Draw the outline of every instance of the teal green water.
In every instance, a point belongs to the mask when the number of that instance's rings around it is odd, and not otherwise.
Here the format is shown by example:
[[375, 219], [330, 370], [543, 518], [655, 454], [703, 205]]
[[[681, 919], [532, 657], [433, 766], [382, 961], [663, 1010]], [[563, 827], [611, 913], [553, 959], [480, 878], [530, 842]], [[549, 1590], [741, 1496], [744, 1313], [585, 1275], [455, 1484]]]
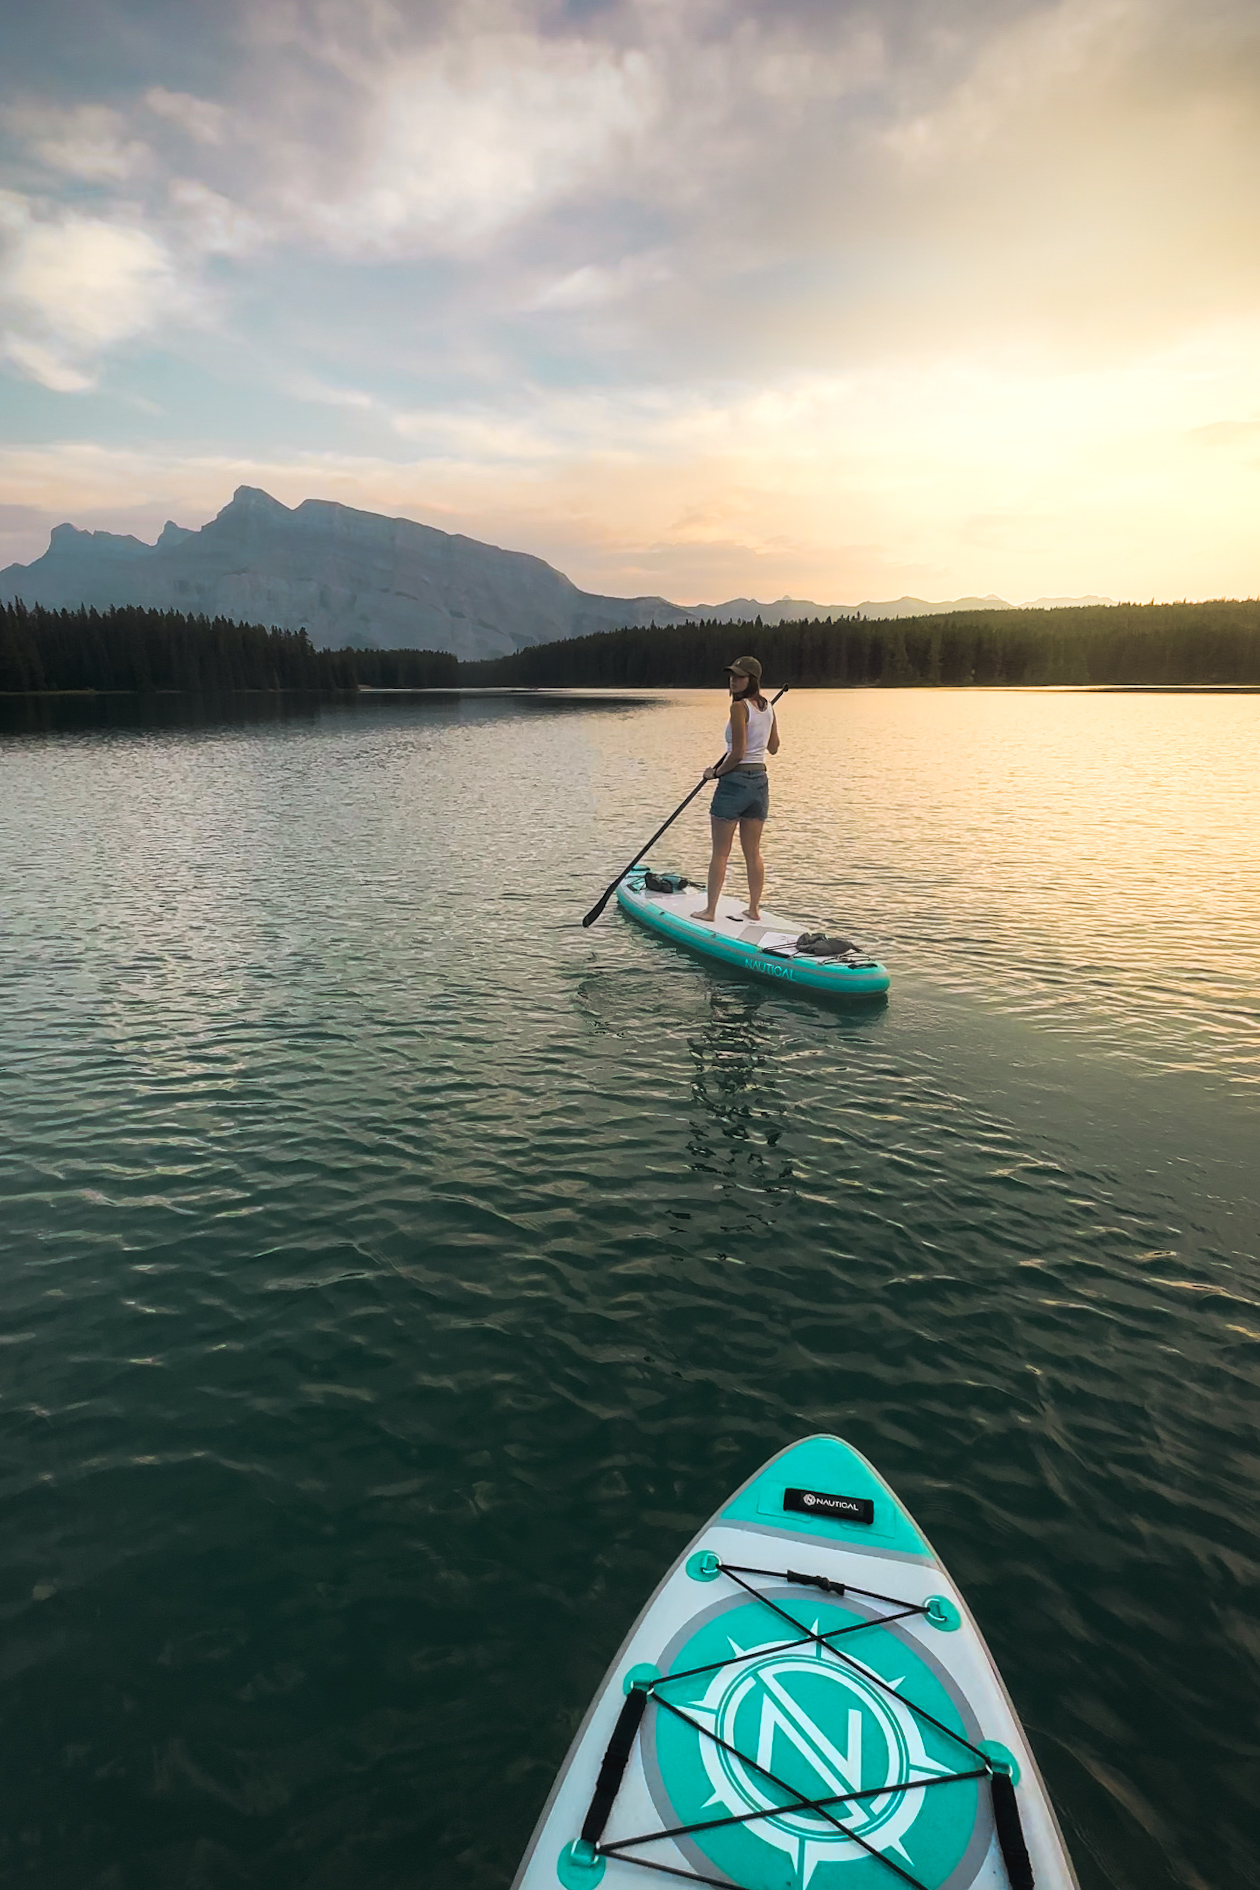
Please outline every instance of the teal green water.
[[[845, 1013], [696, 961], [609, 911], [591, 933], [575, 921], [721, 746], [721, 697], [683, 694], [646, 707], [388, 700], [342, 705], [9, 708], [0, 750], [1, 1149], [0, 1864], [11, 1881], [63, 1890], [484, 1890], [507, 1882], [589, 1693], [663, 1566], [740, 1479], [794, 1436], [826, 1428], [850, 1438], [896, 1486], [967, 1590], [1040, 1755], [1086, 1888], [1239, 1890], [1256, 1882], [1260, 1284], [1259, 698], [804, 691], [786, 698], [769, 846], [772, 903], [807, 921], [854, 930], [893, 970], [891, 1001]], [[702, 802], [658, 863], [703, 868]]]

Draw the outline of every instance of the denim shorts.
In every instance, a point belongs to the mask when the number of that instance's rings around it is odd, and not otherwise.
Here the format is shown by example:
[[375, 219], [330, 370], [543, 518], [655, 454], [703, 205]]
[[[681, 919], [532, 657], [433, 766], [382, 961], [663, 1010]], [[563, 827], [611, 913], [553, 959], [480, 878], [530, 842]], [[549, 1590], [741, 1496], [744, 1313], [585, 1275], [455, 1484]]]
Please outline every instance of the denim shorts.
[[737, 768], [719, 778], [710, 811], [713, 818], [727, 820], [750, 818], [763, 821], [769, 817], [769, 783], [767, 770], [763, 767], [745, 769]]

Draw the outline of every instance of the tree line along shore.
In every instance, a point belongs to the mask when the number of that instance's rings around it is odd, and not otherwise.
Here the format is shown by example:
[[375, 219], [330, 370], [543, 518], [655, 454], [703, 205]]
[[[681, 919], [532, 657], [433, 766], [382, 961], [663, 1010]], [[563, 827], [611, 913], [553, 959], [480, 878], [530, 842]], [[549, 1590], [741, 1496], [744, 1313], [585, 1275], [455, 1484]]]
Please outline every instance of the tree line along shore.
[[783, 623], [695, 621], [681, 626], [627, 628], [534, 646], [500, 658], [462, 663], [449, 653], [423, 650], [316, 649], [306, 633], [133, 607], [55, 611], [19, 603], [0, 605], [0, 693], [105, 692], [353, 691], [358, 688], [717, 686], [733, 653], [755, 652], [777, 686], [1167, 686], [1260, 685], [1260, 599], [1238, 601], [958, 612], [914, 618], [871, 620], [856, 617]]

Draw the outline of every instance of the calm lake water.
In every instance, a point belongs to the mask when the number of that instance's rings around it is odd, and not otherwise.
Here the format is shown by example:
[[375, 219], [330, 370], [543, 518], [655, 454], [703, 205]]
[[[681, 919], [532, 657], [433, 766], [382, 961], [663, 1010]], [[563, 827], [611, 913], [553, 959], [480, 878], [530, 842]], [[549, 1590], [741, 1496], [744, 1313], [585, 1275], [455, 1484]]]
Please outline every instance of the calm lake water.
[[[568, 1740], [606, 1663], [665, 1564], [733, 1486], [788, 1440], [824, 1428], [851, 1438], [898, 1487], [968, 1593], [1038, 1750], [1086, 1890], [1254, 1890], [1258, 1815], [1260, 1214], [1260, 697], [804, 691], [785, 698], [768, 849], [773, 906], [856, 935], [892, 968], [891, 1001], [845, 1012], [703, 965], [609, 913], [588, 933], [580, 914], [721, 748], [722, 697], [684, 692], [644, 706], [441, 699], [0, 709], [1, 1194], [0, 1865], [11, 1882], [71, 1890], [487, 1890], [508, 1881]], [[705, 796], [655, 858], [703, 871]]]

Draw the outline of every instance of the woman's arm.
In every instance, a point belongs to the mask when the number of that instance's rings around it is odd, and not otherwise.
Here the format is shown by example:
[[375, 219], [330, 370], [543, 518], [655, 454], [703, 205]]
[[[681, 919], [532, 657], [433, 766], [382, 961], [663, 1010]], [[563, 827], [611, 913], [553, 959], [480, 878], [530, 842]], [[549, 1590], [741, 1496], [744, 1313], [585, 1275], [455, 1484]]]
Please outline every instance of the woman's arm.
[[718, 769], [719, 774], [731, 771], [740, 764], [746, 751], [748, 718], [747, 706], [744, 701], [737, 699], [732, 702], [730, 719], [731, 723], [732, 739], [730, 752]]
[[777, 717], [772, 716], [772, 728], [767, 743], [767, 752], [772, 755], [777, 754], [780, 746], [780, 740], [777, 725]]
[[731, 748], [729, 753], [717, 767], [705, 769], [704, 779], [715, 779], [737, 767], [742, 760], [746, 750], [747, 726], [747, 706], [742, 700], [736, 699], [731, 702], [730, 718], [731, 728]]

